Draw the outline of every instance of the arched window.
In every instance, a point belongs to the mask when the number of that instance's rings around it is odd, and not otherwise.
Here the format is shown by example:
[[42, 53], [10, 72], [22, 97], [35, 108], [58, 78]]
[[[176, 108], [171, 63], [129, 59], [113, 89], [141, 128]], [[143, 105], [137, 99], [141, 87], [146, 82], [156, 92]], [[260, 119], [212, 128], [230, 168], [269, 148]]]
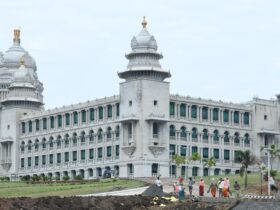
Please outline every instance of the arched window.
[[59, 134], [57, 137], [57, 142], [56, 140], [57, 146], [57, 148], [61, 148], [61, 136]]
[[240, 143], [239, 134], [237, 131], [234, 135], [234, 143], [239, 144]]
[[234, 123], [238, 124], [239, 122], [239, 111], [234, 111]]
[[107, 130], [107, 139], [111, 139], [112, 135], [112, 131], [111, 127], [108, 127]]
[[187, 130], [185, 126], [182, 126], [180, 130], [180, 138], [182, 139], [186, 139], [187, 137]]
[[75, 145], [76, 147], [77, 141], [77, 133], [73, 133], [72, 140], [73, 145]]
[[30, 121], [28, 122], [29, 128], [29, 132], [32, 132], [32, 121]]
[[108, 118], [112, 118], [112, 105], [108, 105], [107, 108], [107, 116]]
[[58, 115], [57, 118], [57, 122], [58, 124], [57, 123], [58, 127], [62, 127], [62, 115]]
[[244, 143], [248, 145], [250, 144], [249, 135], [247, 132], [244, 137]]
[[65, 147], [68, 147], [69, 143], [69, 134], [65, 134], [65, 135], [64, 139], [65, 137], [64, 141]]
[[196, 119], [197, 117], [197, 106], [196, 105], [192, 105], [191, 108], [191, 117], [192, 119]]
[[219, 119], [219, 109], [218, 108], [214, 108], [213, 111], [213, 121], [218, 121]]
[[42, 140], [42, 149], [46, 149], [46, 139], [44, 137]]
[[68, 126], [70, 125], [70, 115], [71, 114], [67, 113], [65, 115], [65, 125]]
[[97, 137], [98, 135], [98, 140], [102, 140], [103, 138], [103, 130], [101, 128], [98, 130]]
[[74, 117], [73, 121], [75, 125], [78, 124], [78, 113], [75, 111], [73, 114], [73, 119]]
[[224, 143], [229, 143], [229, 132], [227, 131], [225, 131], [224, 136]]
[[102, 118], [103, 120], [103, 107], [99, 106], [101, 107], [98, 107], [98, 113], [100, 121]]
[[95, 131], [91, 130], [89, 132], [89, 141], [92, 142], [94, 141], [94, 132]]
[[39, 131], [40, 129], [40, 125], [39, 121], [40, 123], [39, 119], [36, 119], [35, 121], [36, 127], [36, 131]]
[[116, 136], [116, 138], [119, 138], [119, 132], [120, 134], [119, 125], [117, 125], [115, 130]]
[[21, 126], [22, 124], [22, 134], [26, 133], [25, 132], [25, 122], [22, 122]]
[[53, 148], [53, 137], [50, 137], [49, 142], [49, 147], [52, 148]]
[[30, 139], [28, 142], [28, 151], [31, 151], [32, 145], [32, 141]]
[[181, 104], [180, 107], [180, 117], [186, 117], [186, 104]]
[[245, 112], [244, 115], [244, 125], [249, 125], [249, 112]]
[[208, 107], [203, 107], [202, 110], [202, 118], [203, 120], [207, 120], [208, 118]]
[[81, 118], [83, 124], [84, 123], [86, 122], [86, 112], [87, 111], [83, 110], [81, 112], [82, 117], [81, 115], [82, 120]]
[[85, 132], [83, 130], [81, 133], [80, 140], [81, 138], [81, 143], [85, 143]]
[[208, 140], [208, 130], [207, 129], [203, 129], [203, 140]]
[[23, 140], [21, 143], [21, 151], [24, 152], [25, 148], [25, 142]]
[[176, 132], [175, 126], [174, 125], [170, 125], [169, 134], [169, 136], [175, 138]]
[[35, 150], [38, 150], [39, 146], [39, 140], [37, 138], [35, 141]]
[[197, 130], [194, 126], [194, 128], [192, 128], [192, 139], [197, 139]]
[[214, 130], [214, 136], [213, 137], [214, 141], [219, 141], [219, 134], [218, 130]]
[[228, 110], [224, 110], [223, 113], [223, 121], [225, 122], [229, 122], [229, 111]]

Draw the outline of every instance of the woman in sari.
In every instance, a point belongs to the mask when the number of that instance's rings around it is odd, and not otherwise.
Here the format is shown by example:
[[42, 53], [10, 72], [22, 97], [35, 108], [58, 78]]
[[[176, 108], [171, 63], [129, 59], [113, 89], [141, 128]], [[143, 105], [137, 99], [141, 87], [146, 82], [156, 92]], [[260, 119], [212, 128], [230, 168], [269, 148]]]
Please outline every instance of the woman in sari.
[[218, 188], [217, 183], [216, 183], [214, 178], [213, 177], [210, 185], [210, 186], [208, 190], [208, 194], [210, 190], [212, 197], [216, 197], [216, 193]]
[[201, 177], [199, 184], [199, 196], [204, 196], [204, 188], [205, 184], [203, 179]]

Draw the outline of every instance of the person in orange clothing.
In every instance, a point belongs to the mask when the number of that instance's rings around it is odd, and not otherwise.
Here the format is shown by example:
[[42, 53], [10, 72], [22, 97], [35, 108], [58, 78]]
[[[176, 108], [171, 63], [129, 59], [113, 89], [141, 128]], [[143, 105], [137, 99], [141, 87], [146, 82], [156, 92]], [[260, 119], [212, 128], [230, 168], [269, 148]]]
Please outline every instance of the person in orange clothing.
[[213, 177], [209, 188], [207, 192], [209, 192], [207, 193], [211, 192], [212, 197], [216, 197], [216, 193], [218, 188], [217, 184], [214, 178]]
[[204, 196], [204, 190], [205, 184], [203, 179], [201, 177], [199, 184], [199, 196]]

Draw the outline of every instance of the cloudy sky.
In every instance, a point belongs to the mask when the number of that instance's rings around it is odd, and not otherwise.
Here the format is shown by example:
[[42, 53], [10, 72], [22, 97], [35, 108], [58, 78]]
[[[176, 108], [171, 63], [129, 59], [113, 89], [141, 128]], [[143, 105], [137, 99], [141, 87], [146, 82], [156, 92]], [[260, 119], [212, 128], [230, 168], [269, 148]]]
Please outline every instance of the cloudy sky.
[[0, 51], [5, 51], [12, 45], [13, 33], [13, 28], [20, 26], [22, 45], [37, 61], [39, 79], [44, 83], [44, 99], [47, 109], [81, 102], [118, 94], [118, 84], [121, 80], [117, 77], [117, 72], [126, 69], [127, 61], [124, 56], [130, 49], [130, 42], [133, 35], [137, 35], [141, 29], [141, 22], [144, 14], [147, 18], [149, 32], [154, 35], [164, 58], [161, 63], [164, 68], [171, 71], [171, 93], [231, 102], [246, 102], [256, 96], [267, 99], [274, 98], [276, 93], [280, 93], [280, 0], [236, 0], [232, 1], [216, 0], [176, 0], [171, 1], [159, 0], [143, 0], [139, 1], [123, 0], [58, 0], [46, 0], [42, 1], [32, 0], [1, 0], [0, 25]]

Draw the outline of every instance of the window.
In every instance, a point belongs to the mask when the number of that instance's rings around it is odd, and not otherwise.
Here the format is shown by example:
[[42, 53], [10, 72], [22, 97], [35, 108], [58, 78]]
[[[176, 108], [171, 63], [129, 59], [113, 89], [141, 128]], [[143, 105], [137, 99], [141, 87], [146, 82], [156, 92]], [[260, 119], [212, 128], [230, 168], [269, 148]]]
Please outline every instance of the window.
[[187, 138], [187, 134], [186, 127], [182, 126], [181, 128], [180, 137], [182, 139], [186, 139]]
[[86, 121], [86, 111], [84, 110], [81, 111], [82, 119], [82, 123], [85, 123]]
[[25, 143], [26, 142], [22, 141], [21, 146], [21, 151], [24, 152]]
[[264, 120], [267, 120], [268, 119], [267, 115], [264, 115]]
[[229, 132], [227, 130], [224, 134], [224, 142], [229, 143]]
[[94, 159], [94, 149], [89, 149], [89, 159]]
[[30, 121], [28, 122], [29, 128], [29, 132], [32, 132], [32, 121]]
[[244, 125], [249, 125], [249, 114], [250, 113], [246, 112], [244, 114]]
[[57, 148], [61, 148], [61, 137], [60, 134], [57, 138], [56, 144], [57, 142]]
[[214, 156], [215, 159], [219, 159], [219, 149], [216, 148], [213, 150]]
[[230, 158], [230, 151], [228, 150], [224, 150], [224, 160], [229, 160]]
[[69, 143], [69, 135], [67, 133], [65, 136], [64, 143], [65, 147], [68, 147]]
[[53, 148], [53, 137], [50, 137], [49, 143], [49, 147], [52, 148]]
[[64, 155], [64, 160], [65, 162], [69, 162], [69, 152], [65, 152]]
[[175, 126], [174, 125], [170, 125], [169, 134], [170, 137], [175, 137], [176, 131]]
[[107, 116], [108, 118], [112, 118], [112, 105], [108, 105], [107, 108]]
[[72, 151], [72, 161], [77, 161], [77, 151]]
[[47, 128], [47, 119], [45, 118], [43, 118], [43, 129], [46, 130]]
[[239, 111], [234, 111], [234, 123], [238, 124], [239, 122]]
[[111, 127], [108, 127], [107, 130], [107, 139], [111, 139], [112, 135], [112, 131]]
[[31, 151], [32, 147], [32, 141], [30, 139], [28, 142], [28, 151]]
[[70, 115], [71, 114], [67, 113], [65, 115], [65, 125], [68, 126], [70, 125]]
[[42, 155], [42, 165], [46, 165], [46, 155]]
[[74, 117], [73, 122], [74, 120], [74, 125], [78, 124], [78, 113], [76, 112], [73, 113], [73, 119]]
[[[269, 140], [267, 135], [265, 135], [264, 138], [264, 145], [267, 147], [268, 146], [268, 142]], [[245, 139], [244, 142], [245, 144]], [[245, 135], [245, 137], [246, 137], [246, 136]]]
[[54, 117], [52, 115], [50, 118], [50, 128], [53, 129], [54, 127]]
[[214, 108], [213, 111], [213, 121], [218, 121], [219, 119], [219, 109], [218, 108]]
[[119, 145], [116, 145], [115, 151], [116, 150], [115, 152], [117, 157], [119, 156]]
[[92, 108], [90, 110], [90, 121], [94, 121], [95, 118], [94, 115], [95, 110]]
[[180, 107], [180, 117], [186, 117], [186, 105], [185, 104], [181, 104]]
[[197, 146], [193, 146], [192, 149], [192, 154], [199, 152], [198, 151], [198, 150]]
[[208, 120], [208, 108], [207, 107], [203, 107], [202, 110], [202, 119], [204, 120]]
[[181, 145], [180, 150], [180, 155], [185, 157], [187, 153], [187, 146], [183, 145]]
[[207, 148], [203, 148], [203, 158], [208, 158], [209, 156], [209, 149]]
[[63, 116], [59, 115], [57, 117], [57, 123], [59, 128], [62, 127], [62, 117]]
[[26, 133], [25, 132], [25, 122], [22, 122], [22, 134]]
[[170, 143], [169, 148], [170, 155], [175, 155], [176, 151], [176, 145], [175, 144], [171, 144]]
[[158, 103], [157, 100], [154, 100], [154, 106], [157, 106]]
[[39, 164], [39, 157], [37, 156], [35, 156], [35, 166], [38, 166]]
[[223, 122], [227, 122], [225, 123], [229, 122], [229, 111], [228, 110], [224, 110], [223, 113]]
[[28, 167], [31, 167], [32, 163], [31, 157], [28, 157]]
[[36, 126], [36, 131], [39, 131], [40, 130], [39, 119], [36, 119], [35, 123], [36, 121], [35, 125], [36, 124], [35, 128]]
[[85, 132], [83, 131], [82, 130], [80, 138], [81, 142], [81, 143], [85, 143]]
[[170, 115], [174, 116], [175, 114], [175, 103], [174, 102], [170, 102], [169, 107]]
[[116, 105], [116, 115], [119, 116], [120, 114], [120, 106], [118, 102]]
[[72, 138], [72, 142], [75, 146], [77, 143], [77, 135], [78, 134], [74, 133]]
[[158, 135], [158, 123], [154, 122], [153, 125], [153, 137], [156, 137], [157, 139]]
[[81, 150], [81, 160], [85, 160], [85, 150]]
[[103, 138], [103, 132], [101, 128], [98, 130], [97, 137], [98, 135], [98, 140], [102, 140]]
[[57, 153], [57, 163], [61, 163], [61, 153]]
[[42, 148], [45, 149], [46, 149], [46, 140], [47, 139], [43, 138], [42, 143]]
[[102, 147], [99, 147], [98, 150], [98, 158], [102, 158], [103, 154], [102, 156]]
[[38, 150], [39, 146], [39, 140], [37, 138], [35, 141], [35, 149]]
[[21, 158], [21, 168], [24, 168], [24, 164], [25, 166], [24, 162], [24, 158]]
[[208, 140], [208, 130], [207, 129], [203, 129], [203, 140]]
[[197, 139], [197, 129], [196, 128], [192, 128], [192, 139]]
[[115, 129], [116, 137], [117, 138], [119, 138], [120, 131], [119, 130], [119, 126], [116, 126], [116, 131]]
[[[244, 143], [248, 145], [249, 143], [250, 145], [249, 135], [247, 132], [244, 137]], [[266, 137], [268, 136], [265, 136], [265, 138], [266, 142], [268, 139]], [[267, 144], [266, 147], [268, 144], [267, 142]]]
[[129, 106], [132, 106], [132, 101], [130, 100], [129, 102]]
[[107, 157], [111, 157], [112, 149], [112, 147], [111, 146], [107, 146], [107, 150], [106, 148], [107, 153]]
[[214, 136], [213, 137], [214, 141], [219, 141], [219, 134], [218, 130], [215, 130], [214, 132]]
[[196, 105], [192, 105], [191, 108], [191, 117], [192, 119], [196, 119], [197, 117], [197, 106]]
[[50, 154], [49, 157], [49, 164], [53, 164], [53, 154]]
[[98, 110], [99, 120], [102, 120], [103, 118], [103, 107], [98, 107]]
[[234, 143], [239, 144], [240, 143], [239, 134], [237, 131], [234, 135]]
[[236, 163], [240, 163], [241, 161], [241, 151], [234, 151], [234, 160]]

